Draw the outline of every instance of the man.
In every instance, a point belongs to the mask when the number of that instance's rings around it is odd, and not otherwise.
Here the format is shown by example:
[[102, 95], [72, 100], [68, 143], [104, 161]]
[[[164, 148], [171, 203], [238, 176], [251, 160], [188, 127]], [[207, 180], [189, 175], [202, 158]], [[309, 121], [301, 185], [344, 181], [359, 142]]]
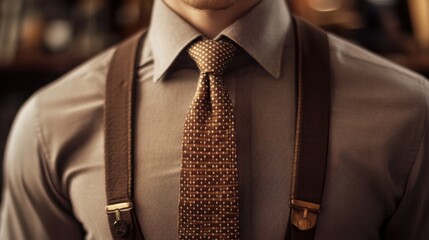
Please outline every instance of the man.
[[[199, 72], [194, 61], [187, 53], [189, 47], [203, 37], [232, 43], [238, 50], [222, 77], [234, 106], [237, 139], [240, 239], [280, 240], [285, 238], [289, 215], [289, 205], [295, 126], [295, 45], [290, 13], [282, 0], [156, 0], [151, 25], [143, 40], [142, 57], [138, 70], [136, 118], [135, 203], [140, 226], [146, 239], [178, 239], [179, 200], [181, 176], [183, 126], [196, 89]], [[427, 116], [429, 97], [429, 86], [424, 78], [335, 37], [329, 34], [332, 75], [332, 101], [328, 164], [322, 206], [315, 239], [429, 239], [429, 196], [427, 186], [429, 182], [429, 137], [427, 127]], [[103, 140], [103, 112], [106, 75], [114, 50], [110, 49], [35, 94], [20, 111], [11, 133], [5, 158], [6, 179], [0, 232], [3, 239], [111, 239], [105, 208], [106, 203]]]

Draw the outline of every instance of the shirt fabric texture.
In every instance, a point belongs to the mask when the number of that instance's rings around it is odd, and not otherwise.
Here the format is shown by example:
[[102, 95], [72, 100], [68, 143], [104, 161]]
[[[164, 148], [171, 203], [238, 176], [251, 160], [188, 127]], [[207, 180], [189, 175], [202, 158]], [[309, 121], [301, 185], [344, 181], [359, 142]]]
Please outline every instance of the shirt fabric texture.
[[[427, 118], [429, 95], [429, 84], [423, 77], [329, 34], [332, 71], [332, 104], [328, 162], [323, 200], [315, 240], [429, 239], [429, 139]], [[21, 109], [11, 131], [5, 156], [5, 183], [0, 232], [0, 239], [111, 239], [105, 210], [106, 200], [105, 192], [103, 119], [106, 76], [114, 46], [34, 94]], [[239, 180], [241, 239], [272, 240], [284, 239], [288, 222], [295, 126], [295, 42], [289, 11], [282, 0], [263, 0], [215, 38], [234, 42], [239, 48], [238, 54], [223, 76], [234, 106], [236, 119]], [[186, 115], [196, 90], [199, 72], [195, 64], [186, 54], [185, 48], [202, 35], [160, 1], [156, 0], [149, 30], [144, 39], [137, 88], [135, 156], [135, 200], [137, 215], [146, 239], [151, 240], [177, 239], [178, 202], [181, 159], [181, 142]]]

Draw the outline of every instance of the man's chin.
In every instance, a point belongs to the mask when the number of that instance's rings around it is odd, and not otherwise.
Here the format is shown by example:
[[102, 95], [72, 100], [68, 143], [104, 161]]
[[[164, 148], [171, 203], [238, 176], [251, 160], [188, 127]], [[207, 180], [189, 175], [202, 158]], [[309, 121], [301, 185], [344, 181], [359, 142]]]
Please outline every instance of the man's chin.
[[234, 3], [238, 0], [180, 0], [182, 1], [189, 6], [196, 9], [201, 10], [224, 10], [229, 8], [234, 5]]

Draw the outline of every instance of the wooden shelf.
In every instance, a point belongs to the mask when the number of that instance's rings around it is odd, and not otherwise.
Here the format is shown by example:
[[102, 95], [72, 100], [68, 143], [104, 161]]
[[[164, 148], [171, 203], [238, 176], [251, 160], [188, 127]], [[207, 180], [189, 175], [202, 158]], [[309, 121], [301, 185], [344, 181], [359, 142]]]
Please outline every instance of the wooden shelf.
[[25, 92], [30, 93], [43, 86], [53, 81], [85, 60], [86, 59], [69, 53], [46, 55], [31, 53], [24, 55], [20, 55], [10, 65], [0, 65], [0, 93], [17, 92]]
[[86, 59], [69, 53], [46, 55], [30, 53], [23, 55], [19, 55], [11, 64], [0, 66], [0, 72], [12, 72], [16, 73], [25, 72], [30, 72], [40, 74], [55, 74], [62, 73], [70, 69]]

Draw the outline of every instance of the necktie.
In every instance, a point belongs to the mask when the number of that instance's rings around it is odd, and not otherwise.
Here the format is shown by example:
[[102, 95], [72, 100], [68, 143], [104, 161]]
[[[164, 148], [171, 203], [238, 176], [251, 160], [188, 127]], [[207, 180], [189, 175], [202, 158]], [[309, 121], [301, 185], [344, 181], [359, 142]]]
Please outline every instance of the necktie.
[[222, 74], [227, 65], [231, 62], [236, 49], [234, 45], [226, 42], [210, 40], [204, 40], [195, 43], [188, 48], [188, 53], [198, 66], [200, 74], [197, 90], [186, 119], [182, 143], [182, 164], [180, 180], [179, 215], [179, 239], [239, 239], [238, 181], [235, 130], [233, 108], [228, 92], [222, 80]]

